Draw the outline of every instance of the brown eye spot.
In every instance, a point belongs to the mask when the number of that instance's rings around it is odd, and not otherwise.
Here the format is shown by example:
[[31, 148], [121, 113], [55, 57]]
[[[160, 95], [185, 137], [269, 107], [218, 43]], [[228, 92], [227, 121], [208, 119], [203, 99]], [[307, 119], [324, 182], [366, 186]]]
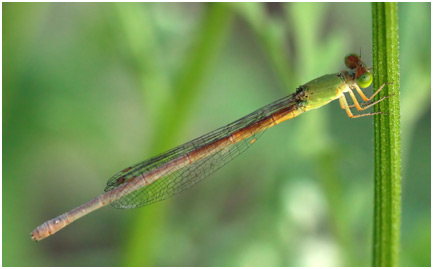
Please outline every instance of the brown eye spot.
[[123, 176], [121, 177], [116, 180], [116, 184], [119, 185], [123, 183], [124, 183], [125, 179], [125, 177]]
[[133, 167], [130, 167], [126, 168], [120, 172], [127, 172]]

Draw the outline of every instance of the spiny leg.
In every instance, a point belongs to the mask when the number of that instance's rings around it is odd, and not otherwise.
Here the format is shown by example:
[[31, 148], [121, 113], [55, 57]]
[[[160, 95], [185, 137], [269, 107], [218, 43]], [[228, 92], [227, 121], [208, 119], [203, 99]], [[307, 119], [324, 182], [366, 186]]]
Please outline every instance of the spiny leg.
[[[353, 92], [353, 91], [349, 89], [348, 91], [354, 103], [354, 105], [350, 105], [349, 108], [354, 107], [356, 107], [357, 110], [360, 111], [367, 109], [375, 104], [376, 104], [384, 100], [385, 99], [390, 97], [394, 95], [395, 94], [388, 96], [382, 97], [382, 98], [378, 100], [373, 102], [363, 103], [363, 105], [361, 106], [356, 98], [356, 97]], [[379, 90], [381, 90], [380, 88]], [[367, 106], [364, 106], [365, 105]]]
[[392, 82], [388, 83], [385, 83], [380, 86], [379, 89], [374, 92], [373, 95], [368, 98], [366, 96], [359, 86], [356, 84], [355, 83], [354, 87], [358, 93], [365, 102], [369, 101], [373, 98], [382, 90], [385, 85], [389, 85], [394, 83]]
[[366, 113], [355, 115], [353, 115], [351, 111], [347, 102], [347, 100], [345, 96], [343, 95], [341, 95], [340, 99], [339, 97], [340, 105], [342, 105], [343, 106], [347, 114], [350, 118], [357, 118], [366, 116], [370, 116], [379, 114], [383, 114], [383, 113], [379, 111], [379, 112]]
[[[394, 94], [391, 94], [393, 95], [383, 97], [380, 99], [376, 101], [367, 102], [363, 103], [360, 103], [360, 105], [363, 109], [367, 109], [382, 101], [387, 98], [394, 96]], [[351, 108], [355, 107], [355, 105], [349, 105], [349, 108]], [[340, 103], [341, 105], [341, 102]]]
[[[348, 91], [351, 98], [352, 98], [354, 105], [358, 111], [361, 111], [365, 109], [366, 108], [362, 108], [359, 103], [356, 97], [351, 89], [348, 90]], [[347, 100], [346, 101], [347, 103]], [[350, 109], [350, 106], [349, 107]]]
[[[345, 110], [346, 109], [345, 105], [342, 100], [342, 98], [339, 98], [339, 102], [341, 109]], [[354, 106], [352, 105], [353, 106], [349, 106], [349, 108]]]

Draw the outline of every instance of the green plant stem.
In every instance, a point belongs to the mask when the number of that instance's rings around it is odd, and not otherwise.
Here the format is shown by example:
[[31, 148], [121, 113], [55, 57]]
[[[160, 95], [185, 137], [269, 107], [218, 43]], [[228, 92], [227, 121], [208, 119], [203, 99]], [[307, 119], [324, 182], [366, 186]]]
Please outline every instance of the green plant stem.
[[398, 20], [397, 3], [372, 3], [373, 32], [373, 54], [374, 88], [376, 89], [384, 83], [394, 83], [385, 87], [377, 98], [394, 95], [377, 105], [375, 110], [387, 113], [375, 116], [374, 121], [375, 167], [374, 229], [373, 248], [373, 266], [398, 266], [399, 254], [401, 212], [401, 155], [400, 132], [399, 71]]

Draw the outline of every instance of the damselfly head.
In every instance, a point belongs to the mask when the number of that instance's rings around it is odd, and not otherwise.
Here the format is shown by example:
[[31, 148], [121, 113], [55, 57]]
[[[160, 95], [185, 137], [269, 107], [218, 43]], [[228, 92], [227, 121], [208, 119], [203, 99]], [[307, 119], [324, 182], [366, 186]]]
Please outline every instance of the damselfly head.
[[350, 69], [356, 69], [360, 62], [362, 63], [359, 55], [354, 53], [349, 53], [351, 54], [347, 54], [344, 59], [345, 63], [346, 66]]
[[358, 77], [356, 75], [356, 81], [359, 87], [364, 88], [366, 88], [370, 86], [373, 80], [373, 76], [368, 70]]
[[373, 80], [373, 76], [369, 70], [366, 66], [362, 61], [360, 56], [358, 54], [354, 53], [350, 53], [345, 56], [345, 64], [348, 68], [353, 70], [354, 79], [355, 79], [360, 88], [366, 88], [370, 86]]

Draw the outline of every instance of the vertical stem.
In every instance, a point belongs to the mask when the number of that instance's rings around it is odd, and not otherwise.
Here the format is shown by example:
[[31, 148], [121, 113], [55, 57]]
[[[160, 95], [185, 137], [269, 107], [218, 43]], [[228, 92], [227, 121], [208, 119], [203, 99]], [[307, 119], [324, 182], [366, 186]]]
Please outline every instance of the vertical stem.
[[398, 266], [399, 256], [400, 227], [401, 217], [401, 163], [400, 130], [399, 73], [398, 18], [396, 3], [372, 3], [373, 32], [373, 56], [374, 86], [375, 90], [384, 83], [392, 82], [392, 85], [387, 85], [377, 98], [393, 94], [393, 96], [380, 103], [375, 109], [386, 113], [374, 117], [375, 169], [374, 227], [373, 250], [373, 266]]

